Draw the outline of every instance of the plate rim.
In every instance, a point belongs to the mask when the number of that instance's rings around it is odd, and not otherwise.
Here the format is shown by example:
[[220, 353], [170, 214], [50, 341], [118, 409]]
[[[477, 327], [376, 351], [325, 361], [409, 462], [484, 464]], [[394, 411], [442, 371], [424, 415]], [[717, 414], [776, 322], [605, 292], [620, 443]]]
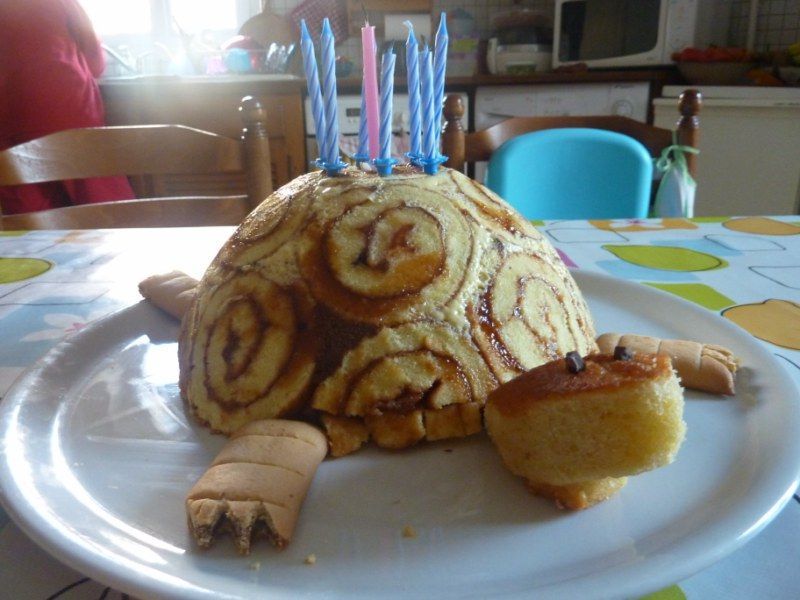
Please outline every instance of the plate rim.
[[[14, 486], [6, 451], [7, 437], [12, 431], [10, 413], [18, 410], [28, 394], [28, 386], [37, 380], [46, 369], [72, 345], [84, 343], [86, 339], [120, 318], [135, 318], [139, 311], [171, 322], [175, 322], [144, 300], [106, 315], [59, 342], [20, 374], [0, 402], [0, 447], [3, 451], [0, 461], [0, 503], [17, 526], [32, 540], [53, 557], [77, 571], [123, 591], [145, 597], [154, 596], [161, 598], [238, 598], [242, 596], [195, 586], [181, 577], [185, 585], [165, 584], [150, 577], [138, 577], [135, 571], [109, 559], [92, 560], [93, 556], [63, 533], [56, 532], [49, 522], [27, 506], [22, 491]], [[784, 458], [794, 452], [794, 466], [783, 474], [784, 488], [764, 511], [754, 522], [740, 525], [734, 539], [715, 543], [710, 548], [696, 549], [688, 558], [680, 561], [666, 560], [655, 577], [646, 586], [635, 580], [624, 582], [612, 589], [613, 597], [645, 593], [678, 583], [713, 564], [746, 544], [775, 518], [791, 499], [800, 482], [800, 436], [796, 436], [783, 454]], [[679, 303], [702, 318], [713, 318], [716, 325], [743, 339], [748, 338], [749, 349], [771, 363], [781, 375], [781, 385], [788, 385], [794, 392], [795, 400], [800, 396], [800, 388], [764, 344], [745, 330], [714, 312], [669, 293], [636, 281], [620, 279], [601, 273], [579, 269], [569, 269], [581, 289], [585, 285], [610, 285], [626, 287], [665, 301]], [[633, 565], [630, 561], [601, 571], [599, 577], [619, 575], [635, 566], [641, 569], [656, 561], [660, 552], [647, 557], [644, 565]], [[570, 587], [578, 579], [555, 583], [532, 591], [537, 597], [546, 597], [563, 587]], [[800, 404], [788, 402], [787, 408], [794, 424], [800, 433]], [[292, 590], [270, 588], [266, 590], [276, 597], [292, 597]], [[677, 540], [681, 543], [698, 539], [698, 534]], [[511, 593], [508, 597], [529, 598], [528, 593]], [[588, 581], [594, 581], [599, 576], [592, 575]]]

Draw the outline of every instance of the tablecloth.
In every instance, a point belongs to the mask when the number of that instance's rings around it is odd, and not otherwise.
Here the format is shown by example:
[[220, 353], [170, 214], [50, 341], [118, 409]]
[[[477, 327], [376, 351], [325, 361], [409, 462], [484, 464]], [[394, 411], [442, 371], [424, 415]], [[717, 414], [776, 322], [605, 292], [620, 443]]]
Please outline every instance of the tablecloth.
[[[643, 283], [683, 298], [740, 325], [763, 343], [800, 387], [800, 216], [769, 217], [574, 221], [536, 222], [537, 227], [557, 249], [568, 266]], [[0, 232], [0, 395], [4, 395], [17, 376], [58, 342], [101, 317], [139, 301], [136, 283], [147, 275], [177, 268], [199, 277], [232, 228], [181, 228], [177, 229]], [[711, 567], [664, 591], [662, 598], [800, 598], [800, 497], [796, 492], [786, 508], [753, 541]], [[112, 598], [125, 596], [58, 563], [32, 542], [0, 510], [0, 596], [11, 598]]]

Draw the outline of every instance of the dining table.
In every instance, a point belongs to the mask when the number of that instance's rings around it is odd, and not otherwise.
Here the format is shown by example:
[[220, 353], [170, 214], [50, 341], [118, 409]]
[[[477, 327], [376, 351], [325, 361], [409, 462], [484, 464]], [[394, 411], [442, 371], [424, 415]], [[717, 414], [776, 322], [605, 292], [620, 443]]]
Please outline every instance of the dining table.
[[[592, 273], [655, 290], [706, 311], [710, 319], [736, 325], [766, 351], [794, 386], [786, 401], [800, 405], [800, 215], [766, 216], [544, 221], [533, 221], [536, 228], [555, 248], [572, 273]], [[234, 229], [230, 227], [182, 227], [170, 228], [0, 232], [0, 405], [10, 397], [16, 381], [56, 348], [121, 311], [143, 302], [137, 284], [147, 276], [178, 269], [198, 279]], [[700, 570], [648, 597], [664, 599], [767, 599], [800, 598], [800, 499], [795, 472], [794, 487], [776, 501], [777, 508], [765, 514], [739, 542], [735, 540]], [[137, 588], [90, 576], [70, 566], [69, 548], [60, 547], [58, 552], [28, 529], [7, 507], [0, 511], [0, 597], [43, 599], [88, 599], [138, 597]], [[609, 597], [604, 589], [595, 589], [597, 597]], [[718, 402], [738, 402], [735, 396]]]

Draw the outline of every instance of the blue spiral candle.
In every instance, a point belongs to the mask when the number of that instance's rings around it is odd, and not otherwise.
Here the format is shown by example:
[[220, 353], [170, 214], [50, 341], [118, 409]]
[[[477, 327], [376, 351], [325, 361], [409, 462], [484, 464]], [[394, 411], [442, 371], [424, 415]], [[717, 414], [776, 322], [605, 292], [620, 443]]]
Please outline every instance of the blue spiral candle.
[[419, 62], [423, 126], [422, 155], [425, 160], [430, 160], [435, 158], [436, 152], [436, 142], [435, 111], [433, 103], [433, 81], [432, 58], [430, 52], [426, 46], [421, 53]]
[[322, 86], [324, 102], [324, 111], [326, 128], [320, 166], [327, 171], [329, 175], [334, 175], [346, 165], [340, 160], [339, 147], [337, 92], [335, 67], [336, 59], [335, 55], [334, 38], [329, 19], [325, 17], [323, 21], [321, 37], [322, 71]]
[[382, 60], [381, 73], [380, 106], [381, 111], [380, 130], [380, 158], [388, 158], [391, 154], [392, 118], [392, 104], [395, 63], [396, 57], [394, 53], [390, 51], [383, 54]]
[[442, 12], [438, 29], [435, 38], [435, 50], [433, 62], [434, 76], [434, 100], [436, 135], [437, 141], [441, 137], [442, 123], [442, 115], [444, 99], [445, 81], [448, 48], [449, 38], [446, 23], [446, 13]]
[[417, 41], [413, 29], [413, 25], [409, 20], [404, 23], [408, 28], [409, 32], [406, 47], [407, 78], [409, 102], [410, 124], [410, 144], [408, 156], [413, 164], [421, 157], [421, 130], [422, 126], [420, 108], [419, 54]]
[[366, 98], [364, 92], [364, 82], [362, 77], [361, 100], [361, 105], [359, 117], [359, 139], [357, 153], [352, 157], [358, 162], [368, 162], [370, 158], [369, 153], [369, 144], [367, 116]]
[[325, 141], [326, 125], [323, 101], [319, 80], [313, 41], [306, 25], [305, 20], [301, 20], [301, 48], [303, 59], [303, 65], [307, 83], [309, 98], [311, 103], [319, 155], [323, 156]]
[[395, 53], [390, 50], [383, 54], [381, 66], [380, 103], [379, 155], [375, 162], [379, 175], [387, 175], [391, 173], [392, 165], [397, 162], [391, 155], [392, 127], [394, 76], [396, 57]]

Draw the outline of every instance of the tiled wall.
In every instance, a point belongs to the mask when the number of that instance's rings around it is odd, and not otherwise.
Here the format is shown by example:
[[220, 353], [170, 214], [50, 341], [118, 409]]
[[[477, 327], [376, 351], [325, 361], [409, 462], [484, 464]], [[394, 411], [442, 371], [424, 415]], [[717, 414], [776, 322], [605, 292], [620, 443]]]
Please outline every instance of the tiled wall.
[[[493, 28], [492, 22], [494, 17], [517, 7], [523, 7], [542, 12], [547, 15], [553, 14], [554, 8], [554, 0], [524, 0], [517, 5], [513, 0], [432, 0], [433, 14], [437, 14], [442, 11], [450, 13], [459, 8], [468, 12], [473, 16], [478, 34], [481, 39], [488, 39]], [[337, 52], [353, 59], [356, 64], [356, 69], [360, 67], [361, 44], [359, 39], [351, 38], [342, 42], [337, 42]], [[280, 14], [287, 14], [302, 1], [300, 0], [268, 0], [265, 4], [269, 6], [273, 12]]]
[[[515, 7], [515, 2], [511, 0], [432, 0], [434, 14], [444, 11], [451, 12], [459, 7], [473, 15], [479, 33], [482, 38], [488, 38], [492, 28], [492, 18], [496, 15], [510, 10]], [[521, 7], [539, 10], [549, 15], [554, 12], [554, 0], [524, 0], [518, 4]], [[301, 0], [267, 0], [266, 4], [270, 5], [274, 12], [280, 14], [286, 14], [299, 4]]]
[[[756, 51], [765, 51], [783, 49], [796, 42], [800, 41], [800, 0], [760, 0], [756, 29], [755, 47]], [[731, 0], [732, 5], [730, 35], [729, 41], [733, 45], [742, 46], [746, 45], [750, 5], [750, 0]]]
[[[763, 51], [785, 48], [800, 40], [800, 0], [760, 0], [756, 32], [756, 50]], [[473, 15], [479, 34], [482, 38], [488, 38], [492, 28], [492, 19], [496, 15], [515, 8], [514, 0], [433, 0], [433, 9], [434, 15], [442, 10], [450, 12], [460, 7]], [[750, 4], [750, 0], [722, 0], [731, 4], [731, 22], [729, 41], [731, 45], [744, 46], [746, 42]], [[549, 14], [553, 14], [554, 0], [524, 0], [518, 5]], [[301, 0], [267, 0], [273, 11], [280, 14], [286, 14], [299, 4]], [[341, 52], [358, 56], [360, 48], [356, 40], [349, 40], [340, 47]]]

